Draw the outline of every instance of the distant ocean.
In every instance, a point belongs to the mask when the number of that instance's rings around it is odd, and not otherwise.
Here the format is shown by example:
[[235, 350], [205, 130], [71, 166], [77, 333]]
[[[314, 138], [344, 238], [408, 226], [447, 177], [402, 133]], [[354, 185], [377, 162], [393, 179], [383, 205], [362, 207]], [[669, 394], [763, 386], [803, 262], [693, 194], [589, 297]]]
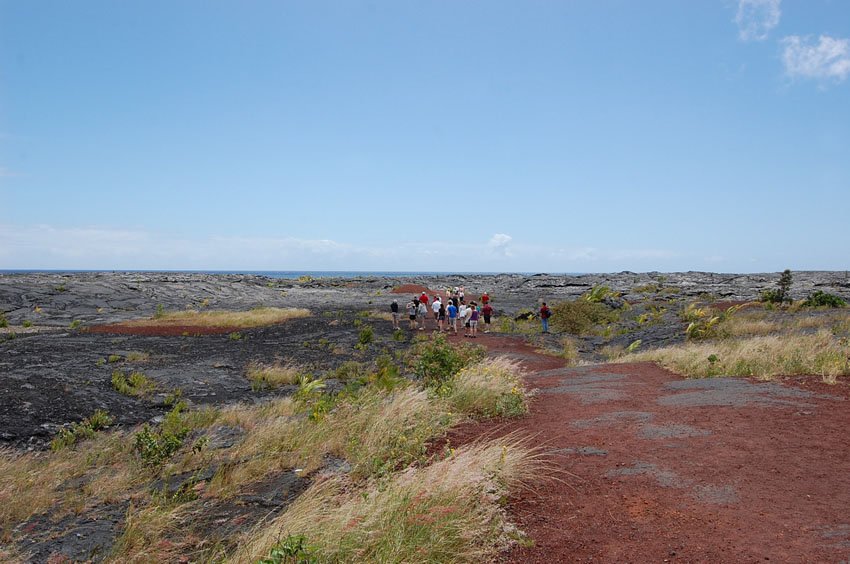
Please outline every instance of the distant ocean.
[[[409, 277], [468, 275], [490, 275], [501, 274], [497, 272], [428, 272], [376, 271], [257, 271], [225, 270], [87, 270], [68, 270], [10, 269], [8, 270], [0, 270], [0, 274], [21, 273], [37, 273], [60, 274], [85, 273], [117, 272], [172, 274], [232, 274], [257, 275], [283, 279], [296, 279], [306, 275], [315, 278], [333, 277], [338, 278], [375, 277], [388, 277], [392, 278]], [[530, 275], [534, 273], [517, 272], [512, 274]], [[553, 274], [561, 274], [576, 275], [576, 273], [549, 273]]]

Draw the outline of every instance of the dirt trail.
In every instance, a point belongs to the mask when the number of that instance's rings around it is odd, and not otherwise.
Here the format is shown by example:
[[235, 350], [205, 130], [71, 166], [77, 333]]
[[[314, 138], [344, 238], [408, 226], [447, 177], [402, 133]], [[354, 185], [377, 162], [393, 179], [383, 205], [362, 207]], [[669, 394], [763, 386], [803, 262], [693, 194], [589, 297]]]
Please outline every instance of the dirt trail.
[[[650, 364], [600, 365], [565, 369], [561, 360], [538, 353], [518, 339], [488, 336], [475, 340], [492, 351], [516, 357], [529, 372], [528, 384], [539, 391], [528, 416], [498, 429], [498, 434], [520, 431], [536, 436], [560, 478], [511, 501], [511, 510], [535, 546], [515, 549], [505, 560], [516, 562], [850, 562], [850, 386], [845, 382], [830, 387], [812, 379], [790, 379], [776, 384], [737, 379], [686, 380]], [[463, 427], [450, 439], [457, 444], [491, 432], [486, 423]]]

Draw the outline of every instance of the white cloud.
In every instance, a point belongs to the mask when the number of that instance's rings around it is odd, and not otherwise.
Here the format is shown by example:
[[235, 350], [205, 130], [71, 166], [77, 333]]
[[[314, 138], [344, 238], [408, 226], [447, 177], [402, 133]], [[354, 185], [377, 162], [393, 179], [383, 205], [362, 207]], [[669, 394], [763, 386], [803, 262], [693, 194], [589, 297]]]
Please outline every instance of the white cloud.
[[512, 241], [512, 237], [506, 234], [498, 233], [492, 236], [488, 243], [489, 248], [496, 254], [503, 257], [509, 257], [511, 254], [509, 246]]
[[95, 269], [118, 270], [336, 270], [385, 271], [516, 271], [581, 272], [621, 270], [653, 270], [670, 268], [678, 254], [663, 249], [628, 249], [517, 244], [512, 236], [500, 232], [480, 242], [436, 241], [389, 242], [379, 245], [361, 245], [320, 238], [314, 239], [291, 237], [253, 237], [233, 235], [185, 236], [144, 230], [103, 227], [60, 227], [49, 225], [13, 225], [0, 222], [0, 269]]
[[780, 0], [739, 0], [735, 21], [739, 29], [739, 38], [744, 41], [762, 41], [767, 39], [769, 32], [778, 25], [781, 17]]
[[792, 36], [787, 37], [782, 40], [783, 49], [782, 58], [786, 74], [792, 78], [804, 78], [825, 80], [832, 79], [843, 81], [850, 75], [850, 40], [835, 38], [825, 35], [821, 35], [816, 43], [808, 37]]

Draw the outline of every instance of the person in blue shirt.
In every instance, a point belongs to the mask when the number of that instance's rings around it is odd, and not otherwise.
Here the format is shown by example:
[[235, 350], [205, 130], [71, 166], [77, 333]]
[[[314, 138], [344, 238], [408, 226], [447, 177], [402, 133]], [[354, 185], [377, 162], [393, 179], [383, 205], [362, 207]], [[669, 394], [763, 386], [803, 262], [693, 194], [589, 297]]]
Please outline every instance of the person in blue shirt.
[[455, 335], [457, 335], [457, 320], [458, 310], [454, 303], [450, 302], [448, 308], [447, 306], [447, 311], [449, 319], [449, 327], [453, 330]]

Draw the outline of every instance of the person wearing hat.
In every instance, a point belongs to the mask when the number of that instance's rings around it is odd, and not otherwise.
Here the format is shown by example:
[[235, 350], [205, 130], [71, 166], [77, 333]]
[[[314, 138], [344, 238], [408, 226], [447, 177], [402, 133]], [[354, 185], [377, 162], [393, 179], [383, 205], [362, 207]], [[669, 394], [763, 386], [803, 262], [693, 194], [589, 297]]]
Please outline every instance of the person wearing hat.
[[393, 329], [396, 330], [400, 329], [399, 324], [400, 319], [399, 306], [397, 299], [393, 299], [393, 300], [390, 306], [392, 317]]

